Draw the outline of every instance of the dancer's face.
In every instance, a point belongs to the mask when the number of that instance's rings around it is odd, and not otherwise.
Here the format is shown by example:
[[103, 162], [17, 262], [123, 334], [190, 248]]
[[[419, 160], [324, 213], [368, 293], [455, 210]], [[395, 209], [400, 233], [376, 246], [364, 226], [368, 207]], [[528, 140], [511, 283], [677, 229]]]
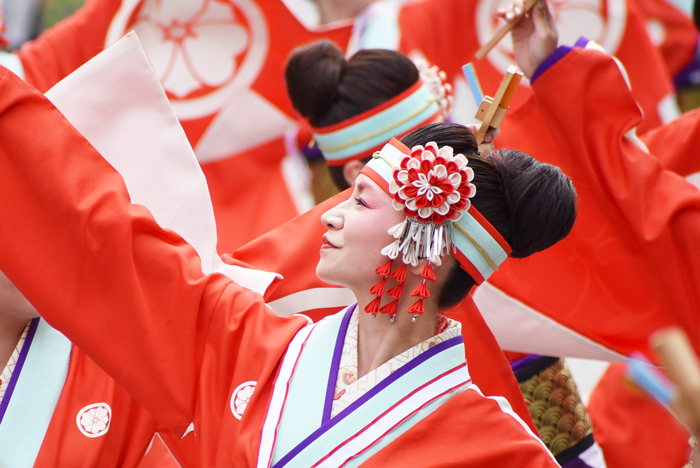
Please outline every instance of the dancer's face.
[[378, 279], [375, 269], [388, 260], [380, 254], [382, 249], [395, 239], [387, 233], [388, 229], [405, 219], [405, 215], [393, 208], [391, 198], [380, 187], [364, 174], [360, 174], [357, 179], [351, 197], [322, 215], [321, 220], [328, 228], [320, 254], [320, 260], [317, 266], [317, 274], [322, 281], [347, 287], [356, 292], [368, 290]]

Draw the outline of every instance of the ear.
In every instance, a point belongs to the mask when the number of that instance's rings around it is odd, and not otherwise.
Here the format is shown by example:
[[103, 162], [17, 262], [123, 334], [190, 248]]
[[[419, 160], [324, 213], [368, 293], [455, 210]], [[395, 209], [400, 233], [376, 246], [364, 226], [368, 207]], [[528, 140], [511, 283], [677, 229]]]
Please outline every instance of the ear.
[[420, 276], [424, 268], [428, 262], [428, 260], [424, 258], [423, 258], [418, 261], [418, 264], [415, 266], [407, 265], [407, 272], [411, 273], [412, 274]]
[[359, 160], [353, 160], [346, 163], [343, 167], [343, 175], [346, 181], [350, 186], [354, 186], [355, 181], [365, 164]]

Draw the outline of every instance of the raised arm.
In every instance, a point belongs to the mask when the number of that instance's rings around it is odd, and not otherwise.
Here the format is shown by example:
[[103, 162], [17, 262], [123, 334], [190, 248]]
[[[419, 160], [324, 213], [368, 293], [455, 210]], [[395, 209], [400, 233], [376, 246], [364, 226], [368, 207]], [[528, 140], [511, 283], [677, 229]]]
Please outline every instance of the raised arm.
[[[5, 220], [0, 235], [0, 267], [53, 326], [61, 330], [161, 421], [181, 435], [194, 419], [199, 405], [225, 406], [230, 393], [225, 384], [212, 388], [206, 399], [201, 397], [203, 382], [215, 372], [221, 381], [231, 382], [246, 370], [236, 366], [244, 356], [237, 351], [245, 344], [254, 353], [257, 345], [252, 337], [281, 330], [291, 333], [302, 325], [302, 319], [281, 319], [268, 312], [258, 295], [244, 289], [220, 275], [203, 276], [196, 252], [176, 234], [162, 229], [144, 207], [131, 204], [121, 177], [41, 94], [4, 69], [0, 69], [0, 194], [0, 217]], [[263, 371], [272, 372], [277, 358], [271, 355], [262, 357], [259, 364]], [[224, 356], [218, 361], [212, 357], [218, 353]]]

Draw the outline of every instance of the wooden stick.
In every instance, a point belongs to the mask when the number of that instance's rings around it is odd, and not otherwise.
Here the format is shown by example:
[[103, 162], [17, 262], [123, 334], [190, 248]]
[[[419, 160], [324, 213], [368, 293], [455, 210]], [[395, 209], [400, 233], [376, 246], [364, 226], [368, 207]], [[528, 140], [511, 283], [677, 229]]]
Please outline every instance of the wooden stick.
[[479, 131], [476, 136], [477, 144], [481, 144], [490, 126], [498, 127], [498, 124], [492, 125], [496, 112], [500, 109], [506, 110], [521, 79], [523, 73], [516, 67], [511, 65], [508, 69], [498, 89], [496, 94], [490, 103], [482, 122]]
[[678, 393], [676, 408], [680, 417], [691, 429], [695, 433], [700, 430], [700, 366], [694, 351], [689, 342], [685, 333], [676, 326], [654, 333], [651, 338], [651, 342], [663, 364], [667, 367], [669, 374], [678, 387]]
[[[476, 52], [475, 57], [480, 60], [491, 51], [506, 34], [522, 20], [524, 16], [522, 16], [514, 22], [508, 22], [498, 30], [490, 40]], [[523, 6], [525, 14], [529, 13], [539, 0], [526, 0]]]

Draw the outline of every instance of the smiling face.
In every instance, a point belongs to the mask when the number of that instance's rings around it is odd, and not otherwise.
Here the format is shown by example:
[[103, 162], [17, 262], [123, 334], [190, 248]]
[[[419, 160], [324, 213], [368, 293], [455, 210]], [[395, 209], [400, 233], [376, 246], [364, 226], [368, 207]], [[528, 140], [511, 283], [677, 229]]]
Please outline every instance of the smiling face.
[[319, 278], [329, 283], [347, 287], [356, 293], [366, 291], [379, 280], [375, 270], [388, 259], [381, 254], [381, 250], [395, 239], [387, 233], [389, 228], [401, 222], [405, 217], [404, 213], [394, 210], [391, 199], [380, 187], [364, 174], [360, 174], [357, 179], [351, 197], [322, 215], [321, 220], [328, 228], [320, 254], [320, 259], [316, 271]]

